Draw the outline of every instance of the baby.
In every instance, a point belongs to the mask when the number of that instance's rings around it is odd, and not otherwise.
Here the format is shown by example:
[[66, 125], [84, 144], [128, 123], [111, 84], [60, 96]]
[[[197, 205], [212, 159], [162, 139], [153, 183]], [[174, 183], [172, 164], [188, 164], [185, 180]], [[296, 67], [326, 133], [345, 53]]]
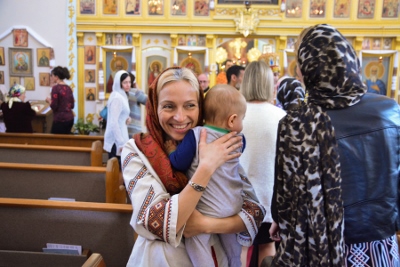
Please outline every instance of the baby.
[[[176, 169], [187, 174], [189, 178], [194, 174], [199, 162], [198, 145], [200, 138], [200, 132], [203, 127], [207, 129], [207, 144], [232, 131], [241, 132], [243, 127], [242, 122], [245, 116], [247, 106], [246, 101], [242, 94], [235, 88], [229, 85], [222, 84], [217, 85], [210, 89], [205, 98], [204, 103], [204, 113], [205, 125], [196, 127], [188, 131], [181, 143], [176, 147], [172, 141], [166, 141], [165, 146], [171, 162], [172, 166]], [[214, 172], [210, 180], [206, 189], [197, 205], [196, 209], [204, 215], [212, 217], [224, 218], [238, 214], [242, 208], [243, 200], [242, 194], [243, 184], [239, 172], [239, 157], [226, 162]], [[213, 258], [211, 254], [211, 235], [207, 234], [201, 234], [185, 240], [186, 249], [191, 260], [194, 266], [214, 266]], [[229, 261], [229, 266], [234, 267], [240, 267], [241, 244], [239, 244], [235, 234], [218, 234], [219, 238], [223, 246]], [[243, 134], [243, 148], [239, 148], [237, 152], [243, 152], [245, 145], [245, 140]]]

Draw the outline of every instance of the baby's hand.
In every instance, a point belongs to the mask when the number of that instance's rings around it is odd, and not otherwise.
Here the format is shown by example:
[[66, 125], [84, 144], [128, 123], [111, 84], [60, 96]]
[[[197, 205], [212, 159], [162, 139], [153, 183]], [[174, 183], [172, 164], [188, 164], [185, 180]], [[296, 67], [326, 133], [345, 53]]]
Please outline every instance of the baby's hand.
[[164, 144], [164, 146], [166, 150], [167, 153], [169, 154], [176, 150], [176, 145], [175, 141], [171, 140], [166, 140]]

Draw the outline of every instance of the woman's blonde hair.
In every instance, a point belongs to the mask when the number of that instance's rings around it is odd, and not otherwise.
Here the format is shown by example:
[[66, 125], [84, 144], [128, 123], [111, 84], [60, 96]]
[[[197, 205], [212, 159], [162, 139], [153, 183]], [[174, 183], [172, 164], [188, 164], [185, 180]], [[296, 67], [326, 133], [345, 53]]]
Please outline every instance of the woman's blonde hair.
[[261, 60], [262, 61], [254, 61], [249, 64], [246, 68], [244, 74], [242, 84], [240, 90], [244, 96], [247, 102], [255, 100], [262, 101], [272, 101], [274, 96], [274, 82], [273, 73], [271, 69], [268, 64]]
[[196, 91], [198, 95], [199, 93], [199, 86], [200, 86], [196, 76], [195, 75], [190, 69], [186, 68], [179, 68], [175, 69], [173, 68], [168, 70], [161, 74], [160, 75], [157, 85], [157, 95], [158, 95], [161, 89], [167, 84], [171, 82], [184, 81], [188, 82]]

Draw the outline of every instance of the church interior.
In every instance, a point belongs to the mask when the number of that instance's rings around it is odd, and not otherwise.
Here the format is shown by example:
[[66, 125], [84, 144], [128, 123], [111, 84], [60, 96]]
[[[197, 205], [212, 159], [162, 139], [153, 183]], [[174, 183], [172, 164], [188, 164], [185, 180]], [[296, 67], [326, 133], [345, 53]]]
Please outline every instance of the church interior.
[[[400, 59], [400, 0], [263, 0], [244, 1], [236, 0], [36, 0], [1, 0], [0, 6], [0, 90], [5, 96], [13, 84], [22, 84], [26, 89], [26, 100], [31, 102], [38, 115], [32, 125], [35, 133], [50, 133], [51, 110], [45, 100], [52, 88], [50, 71], [57, 66], [68, 67], [72, 77], [65, 82], [72, 88], [75, 101], [74, 120], [89, 120], [99, 126], [101, 119], [100, 113], [106, 105], [112, 89], [112, 79], [116, 71], [123, 69], [135, 75], [137, 87], [145, 93], [158, 74], [168, 67], [177, 66], [190, 68], [198, 75], [208, 73], [211, 87], [216, 84], [218, 74], [224, 72], [224, 62], [228, 59], [243, 67], [255, 60], [265, 60], [269, 65], [278, 68], [281, 76], [286, 75], [296, 77], [296, 63], [294, 47], [301, 30], [316, 24], [329, 24], [337, 28], [353, 46], [361, 62], [361, 73], [363, 81], [370, 90], [394, 99], [400, 104], [400, 72], [398, 67]], [[101, 243], [100, 248], [108, 266], [124, 266], [124, 261], [115, 257], [119, 250], [129, 257], [133, 241], [133, 231], [129, 226], [131, 206], [124, 203], [117, 182], [106, 181], [107, 198], [92, 200], [106, 203], [106, 205], [74, 203], [56, 203], [52, 206], [38, 200], [25, 202], [0, 200], [0, 229], [7, 226], [14, 235], [0, 235], [0, 266], [3, 248], [19, 250], [18, 244], [8, 246], [16, 239], [26, 240], [27, 232], [18, 232], [25, 227], [17, 221], [23, 215], [32, 222], [33, 242], [20, 246], [29, 250], [39, 242], [62, 242], [59, 240], [79, 240], [67, 235], [66, 231], [73, 231], [74, 224], [83, 212], [89, 214], [77, 224], [82, 228], [77, 235], [93, 236], [85, 248], [92, 248]], [[115, 162], [108, 162], [106, 167], [101, 154], [94, 164], [94, 150], [102, 152], [102, 147], [93, 148], [93, 143], [101, 138], [101, 133], [78, 137], [75, 141], [42, 137], [23, 136], [19, 143], [40, 144], [44, 142], [57, 147], [62, 143], [83, 149], [92, 156], [91, 167], [75, 166], [57, 171], [83, 178], [90, 168], [96, 172], [93, 176], [93, 184], [112, 176], [118, 176], [118, 167]], [[32, 168], [27, 161], [24, 168], [17, 168], [10, 163], [0, 162], [0, 172], [17, 174], [19, 178], [28, 175], [23, 171]], [[53, 241], [42, 238], [46, 228], [63, 232]], [[35, 168], [33, 176], [45, 177], [47, 172], [56, 172], [50, 166]], [[110, 244], [94, 237], [96, 226], [110, 238]], [[7, 258], [23, 262], [27, 256], [3, 255]], [[145, 107], [142, 106], [141, 126], [145, 129]], [[0, 145], [0, 154], [8, 153], [9, 147]], [[52, 216], [60, 220], [48, 222], [41, 218]], [[115, 232], [121, 243], [112, 238], [110, 231]], [[49, 261], [38, 255], [37, 262]], [[101, 227], [92, 221], [104, 221]], [[78, 264], [65, 266], [78, 266], [83, 259], [77, 259]], [[53, 157], [48, 150], [48, 161]], [[31, 210], [39, 211], [39, 216]], [[7, 143], [5, 138], [0, 143]], [[92, 186], [87, 183], [82, 187]]]

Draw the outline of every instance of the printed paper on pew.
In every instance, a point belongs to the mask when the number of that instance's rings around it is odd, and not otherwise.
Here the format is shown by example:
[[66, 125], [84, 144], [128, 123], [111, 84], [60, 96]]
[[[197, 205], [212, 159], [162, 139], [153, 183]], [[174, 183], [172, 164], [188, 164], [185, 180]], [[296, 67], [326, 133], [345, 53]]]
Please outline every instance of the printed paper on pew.
[[82, 253], [82, 246], [78, 245], [61, 244], [51, 243], [47, 243], [46, 246], [48, 247], [44, 248], [43, 247], [43, 252], [52, 253], [66, 254], [81, 255]]
[[51, 197], [47, 200], [58, 201], [66, 201], [75, 202], [75, 199], [71, 198], [63, 198], [55, 197]]

